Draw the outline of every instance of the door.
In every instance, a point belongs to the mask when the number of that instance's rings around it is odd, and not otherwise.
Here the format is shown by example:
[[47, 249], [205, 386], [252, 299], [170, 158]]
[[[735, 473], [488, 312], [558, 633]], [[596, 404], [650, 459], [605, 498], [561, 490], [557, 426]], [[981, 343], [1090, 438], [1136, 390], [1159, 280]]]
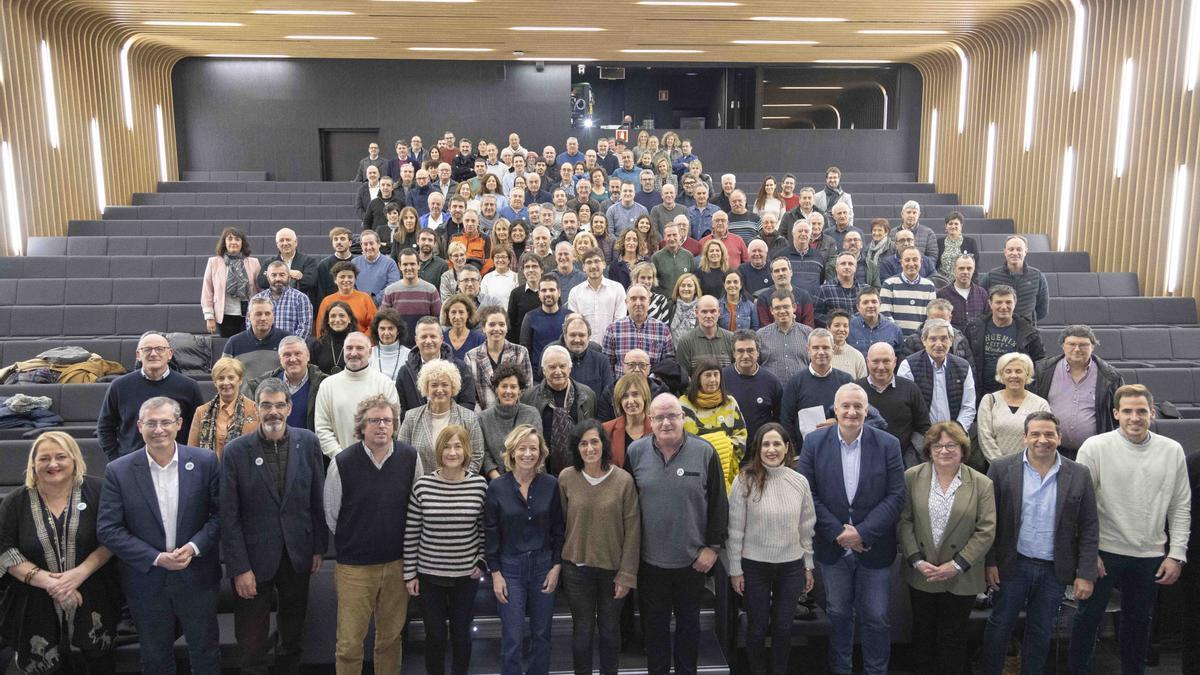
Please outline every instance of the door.
[[[379, 142], [379, 128], [356, 128], [354, 129], [320, 129], [321, 157], [321, 176], [323, 181], [347, 181], [355, 178], [360, 160], [368, 155], [368, 147], [371, 142]], [[384, 157], [388, 144], [380, 142], [380, 154]]]

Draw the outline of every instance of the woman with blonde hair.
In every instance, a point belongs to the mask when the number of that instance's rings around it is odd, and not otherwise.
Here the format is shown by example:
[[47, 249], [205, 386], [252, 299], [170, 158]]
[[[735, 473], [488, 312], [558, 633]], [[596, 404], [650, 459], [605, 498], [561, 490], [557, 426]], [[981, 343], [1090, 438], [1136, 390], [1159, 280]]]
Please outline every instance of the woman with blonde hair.
[[673, 339], [677, 341], [686, 333], [697, 326], [698, 320], [696, 313], [696, 309], [700, 296], [700, 282], [697, 276], [691, 273], [684, 273], [677, 278], [672, 294], [673, 303], [670, 325]]
[[484, 442], [476, 413], [456, 403], [454, 398], [462, 387], [462, 378], [456, 365], [442, 359], [437, 359], [424, 363], [417, 378], [418, 391], [428, 400], [426, 404], [406, 411], [397, 437], [417, 450], [423, 468], [428, 473], [436, 467], [435, 442], [442, 430], [452, 425], [461, 426], [467, 430], [471, 439], [467, 469], [478, 473], [482, 464]]
[[700, 281], [701, 294], [721, 298], [724, 294], [724, 285], [726, 273], [730, 272], [728, 251], [724, 243], [716, 239], [711, 239], [705, 243], [700, 256], [699, 270], [696, 275]]
[[[517, 425], [506, 439], [504, 461], [508, 471], [492, 481], [488, 488], [484, 509], [485, 555], [502, 627], [502, 674], [544, 674], [549, 672], [554, 596], [562, 566], [561, 556], [565, 535], [565, 523], [558, 480], [541, 470], [550, 452], [541, 432], [532, 425]], [[528, 660], [522, 658], [527, 614], [531, 633]]]
[[598, 249], [598, 243], [595, 237], [590, 232], [578, 232], [572, 242], [575, 253], [575, 259], [578, 261], [583, 259], [584, 254], [593, 249]]
[[665, 295], [659, 293], [654, 290], [657, 284], [657, 269], [650, 261], [637, 263], [631, 270], [632, 282], [643, 286], [650, 291], [650, 301], [649, 316], [665, 323], [670, 323], [673, 310], [673, 300]]
[[197, 408], [190, 426], [188, 445], [213, 450], [219, 459], [227, 442], [239, 436], [251, 433], [258, 428], [259, 418], [254, 400], [240, 393], [244, 377], [244, 366], [238, 359], [223, 355], [212, 367], [211, 374], [217, 393], [213, 399]]
[[89, 474], [77, 441], [65, 432], [47, 431], [34, 440], [27, 459], [24, 487], [13, 490], [0, 503], [0, 569], [7, 573], [4, 597], [0, 605], [0, 635], [15, 652], [14, 664], [20, 672], [116, 672], [112, 655], [123, 598], [111, 552], [99, 543], [96, 529], [103, 479]]
[[1010, 352], [997, 359], [995, 379], [1005, 387], [1001, 391], [986, 393], [981, 400], [978, 408], [977, 425], [979, 448], [986, 460], [990, 462], [1000, 457], [1020, 452], [1024, 446], [1024, 421], [1029, 414], [1036, 411], [1050, 411], [1050, 405], [1045, 399], [1027, 390], [1025, 386], [1033, 381], [1034, 367], [1030, 357], [1020, 352]]
[[447, 257], [451, 267], [443, 273], [439, 281], [439, 290], [443, 298], [448, 298], [458, 292], [458, 274], [467, 263], [467, 247], [462, 241], [453, 241], [447, 247]]

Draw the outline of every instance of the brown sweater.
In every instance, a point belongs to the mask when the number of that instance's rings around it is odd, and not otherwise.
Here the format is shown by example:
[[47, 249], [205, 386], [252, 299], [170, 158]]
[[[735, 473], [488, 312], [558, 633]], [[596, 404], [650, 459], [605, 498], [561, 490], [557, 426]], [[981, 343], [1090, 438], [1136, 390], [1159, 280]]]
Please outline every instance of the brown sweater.
[[574, 468], [565, 468], [558, 477], [561, 497], [566, 523], [566, 537], [562, 552], [563, 564], [575, 564], [617, 571], [615, 581], [628, 588], [635, 588], [640, 555], [640, 512], [637, 492], [631, 475], [621, 468], [613, 467], [612, 473], [598, 485], [592, 486], [583, 475]]

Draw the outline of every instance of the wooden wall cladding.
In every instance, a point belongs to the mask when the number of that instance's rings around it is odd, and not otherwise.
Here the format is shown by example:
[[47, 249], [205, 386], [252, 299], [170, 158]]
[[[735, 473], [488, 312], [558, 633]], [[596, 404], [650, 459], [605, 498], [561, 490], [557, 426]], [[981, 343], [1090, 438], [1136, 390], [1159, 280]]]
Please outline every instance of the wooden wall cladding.
[[[958, 43], [969, 59], [966, 119], [962, 134], [958, 130], [960, 58], [952, 49], [942, 49], [914, 61], [924, 76], [920, 177], [927, 179], [931, 142], [937, 140], [933, 168], [939, 191], [959, 193], [964, 203], [983, 203], [987, 130], [991, 122], [997, 125], [993, 196], [990, 217], [1013, 217], [1020, 231], [1049, 234], [1064, 249], [1089, 251], [1096, 271], [1137, 271], [1145, 295], [1200, 295], [1200, 227], [1200, 89], [1185, 91], [1184, 72], [1191, 14], [1199, 0], [1154, 1], [1106, 0], [1081, 3], [1086, 13], [1081, 77], [1077, 91], [1071, 92], [1072, 51], [1076, 11], [1070, 0], [1050, 0], [1013, 9], [1003, 18], [987, 22]], [[1168, 266], [1174, 251], [1168, 242], [1174, 179], [1180, 164], [1188, 167], [1177, 285], [1167, 289]], [[1121, 178], [1116, 177], [1117, 133], [1122, 68], [1132, 58], [1134, 67], [1127, 166]], [[1059, 243], [1060, 188], [1066, 148], [1074, 148], [1075, 166], [1068, 238]], [[1026, 92], [1030, 52], [1037, 50], [1039, 61], [1031, 148], [1026, 152], [1023, 142]], [[936, 137], [930, 125], [934, 109], [938, 114]]]
[[[0, 0], [0, 65], [3, 69], [0, 139], [9, 144], [12, 152], [21, 237], [64, 235], [68, 220], [95, 218], [100, 215], [93, 170], [90, 120], [96, 118], [100, 133], [107, 204], [128, 204], [134, 191], [152, 191], [160, 178], [159, 153], [155, 113], [156, 106], [162, 107], [169, 179], [177, 177], [170, 71], [179, 56], [174, 50], [134, 40], [129, 50], [129, 69], [132, 99], [133, 129], [127, 129], [121, 92], [120, 51], [132, 33], [99, 14], [52, 0]], [[50, 143], [39, 48], [44, 39], [50, 47], [60, 141], [56, 150]], [[9, 203], [0, 212], [5, 228], [0, 240], [0, 255], [17, 255], [8, 235]], [[7, 198], [0, 188], [0, 203]]]

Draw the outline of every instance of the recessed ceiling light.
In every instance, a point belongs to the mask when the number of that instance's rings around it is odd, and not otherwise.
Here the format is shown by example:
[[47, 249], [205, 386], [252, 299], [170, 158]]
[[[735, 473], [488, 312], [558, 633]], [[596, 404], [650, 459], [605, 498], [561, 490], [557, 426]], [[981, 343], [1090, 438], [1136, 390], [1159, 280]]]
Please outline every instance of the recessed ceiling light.
[[749, 20], [757, 21], [786, 22], [832, 23], [849, 21], [845, 18], [829, 17], [811, 17], [789, 16], [752, 16]]
[[696, 76], [699, 74], [696, 72], [688, 72], [684, 74], [688, 76]]
[[646, 6], [670, 6], [693, 7], [730, 7], [741, 6], [742, 3], [738, 2], [695, 0], [641, 0], [635, 4]]
[[581, 62], [592, 62], [598, 60], [594, 58], [564, 57], [534, 57], [527, 56], [517, 58], [516, 61], [531, 62], [535, 62], [539, 61], [548, 62], [572, 62], [576, 63]]
[[857, 31], [859, 34], [876, 35], [937, 35], [948, 34], [949, 31], [936, 29], [864, 29]]
[[703, 50], [689, 49], [620, 49], [620, 53], [634, 53], [657, 54], [695, 54], [704, 53]]
[[210, 58], [240, 58], [279, 59], [291, 58], [287, 55], [267, 54], [226, 54], [215, 53], [205, 55]]
[[495, 50], [491, 48], [469, 47], [409, 47], [408, 51], [427, 52], [491, 52]]
[[600, 32], [606, 29], [599, 27], [584, 27], [562, 26], [512, 26], [509, 30], [518, 31], [557, 32]]
[[762, 119], [765, 120], [784, 120], [791, 119], [791, 116], [763, 116]]
[[340, 10], [313, 10], [267, 9], [265, 10], [254, 10], [250, 13], [261, 15], [290, 15], [313, 16], [340, 16], [353, 15], [355, 12]]
[[845, 88], [841, 86], [782, 86], [778, 89], [785, 90], [827, 90], [831, 91], [836, 90], [842, 90]]
[[289, 35], [284, 38], [292, 40], [307, 40], [318, 41], [322, 40], [333, 41], [343, 40], [348, 41], [366, 41], [375, 40], [378, 38], [371, 36], [337, 35]]
[[815, 61], [815, 63], [828, 64], [887, 64], [894, 62], [890, 60], [853, 59], [819, 59]]
[[734, 40], [730, 43], [740, 45], [787, 45], [808, 46], [820, 44], [819, 42], [811, 40], [790, 40], [745, 39], [741, 40]]
[[205, 21], [189, 21], [167, 20], [152, 20], [150, 21], [144, 21], [142, 25], [155, 26], [192, 27], [242, 27], [243, 23], [233, 22]]
[[476, 2], [476, 0], [375, 0], [373, 1], [386, 2], [418, 2], [442, 4], [467, 4]]
[[811, 107], [814, 105], [810, 103], [780, 103], [778, 104], [763, 104], [763, 108], [770, 107]]

